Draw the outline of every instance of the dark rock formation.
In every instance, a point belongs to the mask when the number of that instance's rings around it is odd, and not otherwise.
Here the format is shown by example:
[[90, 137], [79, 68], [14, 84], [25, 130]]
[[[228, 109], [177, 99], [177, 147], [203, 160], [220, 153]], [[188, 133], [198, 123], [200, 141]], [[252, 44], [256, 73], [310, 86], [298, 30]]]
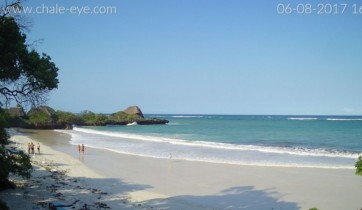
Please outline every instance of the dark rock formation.
[[146, 125], [161, 124], [165, 124], [169, 122], [168, 120], [155, 118], [150, 118], [152, 119], [144, 119], [136, 120], [137, 124], [142, 125]]
[[142, 125], [162, 124], [165, 124], [169, 122], [168, 120], [153, 118], [149, 119], [145, 119], [143, 114], [141, 110], [138, 106], [131, 106], [124, 110], [123, 112], [129, 115], [132, 115], [136, 117], [136, 118], [128, 120], [128, 123], [137, 122], [137, 124]]
[[140, 118], [144, 118], [143, 114], [141, 110], [138, 106], [131, 106], [129, 107], [122, 112], [124, 112], [131, 115], [136, 115], [140, 117]]
[[25, 118], [26, 116], [26, 114], [22, 106], [18, 105], [16, 107], [12, 107], [6, 110], [8, 114], [12, 117], [14, 117]]

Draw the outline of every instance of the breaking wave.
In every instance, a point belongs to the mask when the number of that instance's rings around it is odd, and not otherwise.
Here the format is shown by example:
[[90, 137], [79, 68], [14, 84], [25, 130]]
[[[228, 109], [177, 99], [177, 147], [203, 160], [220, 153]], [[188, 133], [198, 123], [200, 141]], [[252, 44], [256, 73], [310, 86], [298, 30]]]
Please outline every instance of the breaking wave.
[[75, 127], [73, 131], [61, 131], [72, 135], [72, 144], [84, 143], [88, 146], [103, 149], [107, 149], [115, 152], [155, 158], [169, 158], [169, 154], [172, 153], [173, 158], [192, 161], [200, 161], [218, 163], [248, 165], [279, 166], [298, 167], [335, 168], [352, 168], [354, 162], [362, 154], [355, 152], [321, 148], [317, 149], [313, 148], [274, 146], [234, 144], [203, 141], [195, 141], [183, 139], [171, 138], [161, 136], [134, 134], [121, 132], [103, 131], [81, 127]]

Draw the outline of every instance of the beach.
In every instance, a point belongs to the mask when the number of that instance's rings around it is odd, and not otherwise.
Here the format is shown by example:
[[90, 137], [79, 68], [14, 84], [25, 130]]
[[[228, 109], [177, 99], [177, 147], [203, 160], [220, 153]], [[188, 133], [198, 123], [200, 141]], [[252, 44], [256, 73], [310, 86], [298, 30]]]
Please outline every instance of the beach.
[[0, 198], [8, 203], [9, 209], [47, 209], [47, 204], [55, 201], [66, 204], [80, 200], [74, 205], [76, 209], [80, 209], [86, 205], [92, 209], [243, 209], [308, 209], [313, 207], [330, 210], [351, 209], [362, 209], [362, 178], [355, 175], [353, 169], [338, 169], [316, 168], [251, 166], [179, 160], [172, 157], [165, 159], [153, 158], [122, 154], [100, 149], [86, 147], [84, 154], [80, 154], [75, 145], [70, 144], [70, 135], [53, 131], [20, 130], [20, 132], [13, 132], [11, 140], [16, 143], [17, 148], [24, 149], [29, 141], [40, 142], [41, 146], [41, 154], [31, 155], [34, 167], [33, 177], [29, 180], [11, 177], [20, 187], [0, 192]]

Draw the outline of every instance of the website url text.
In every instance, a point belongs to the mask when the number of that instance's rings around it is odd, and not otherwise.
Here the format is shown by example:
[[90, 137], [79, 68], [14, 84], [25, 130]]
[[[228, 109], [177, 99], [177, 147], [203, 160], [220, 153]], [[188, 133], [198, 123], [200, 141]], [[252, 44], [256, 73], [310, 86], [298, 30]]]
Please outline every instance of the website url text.
[[57, 4], [48, 6], [50, 5], [41, 4], [43, 5], [33, 7], [25, 6], [20, 7], [22, 8], [12, 7], [6, 7], [2, 9], [4, 13], [9, 14], [42, 14], [57, 15], [68, 14], [81, 16], [82, 15], [115, 15], [117, 12], [117, 7], [115, 6], [96, 6], [92, 7], [88, 6], [71, 6], [67, 7]]

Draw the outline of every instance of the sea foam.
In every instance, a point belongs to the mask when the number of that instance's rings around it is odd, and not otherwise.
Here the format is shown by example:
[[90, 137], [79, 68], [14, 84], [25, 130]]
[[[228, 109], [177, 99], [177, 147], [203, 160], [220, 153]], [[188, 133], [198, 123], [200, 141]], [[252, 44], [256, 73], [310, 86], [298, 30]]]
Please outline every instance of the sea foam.
[[311, 118], [303, 117], [305, 118], [299, 117], [290, 117], [292, 118], [288, 118], [288, 120], [318, 120], [318, 118]]
[[239, 150], [243, 151], [247, 150], [267, 153], [288, 154], [292, 155], [309, 156], [330, 157], [353, 158], [357, 158], [362, 154], [358, 153], [353, 153], [345, 151], [341, 151], [328, 149], [312, 149], [297, 147], [286, 147], [266, 146], [231, 144], [215, 142], [203, 141], [193, 141], [181, 139], [169, 138], [154, 136], [142, 135], [126, 133], [105, 131], [98, 131], [90, 129], [76, 127], [74, 130], [77, 131], [92, 134], [114, 137], [129, 139], [145, 141], [157, 142], [177, 145], [181, 145], [193, 147], [202, 147], [218, 149], [229, 150]]
[[328, 118], [325, 120], [332, 121], [362, 121], [362, 118]]
[[114, 152], [155, 158], [169, 158], [169, 154], [172, 153], [173, 158], [183, 160], [230, 164], [268, 166], [303, 167], [328, 168], [351, 168], [356, 158], [362, 154], [342, 151], [323, 149], [314, 149], [291, 147], [261, 146], [257, 145], [246, 145], [222, 143], [217, 142], [195, 141], [183, 139], [169, 138], [157, 136], [126, 133], [122, 132], [102, 131], [81, 127], [75, 127], [73, 131], [61, 131], [72, 135], [72, 144], [79, 144], [83, 143], [90, 147], [110, 150]]

